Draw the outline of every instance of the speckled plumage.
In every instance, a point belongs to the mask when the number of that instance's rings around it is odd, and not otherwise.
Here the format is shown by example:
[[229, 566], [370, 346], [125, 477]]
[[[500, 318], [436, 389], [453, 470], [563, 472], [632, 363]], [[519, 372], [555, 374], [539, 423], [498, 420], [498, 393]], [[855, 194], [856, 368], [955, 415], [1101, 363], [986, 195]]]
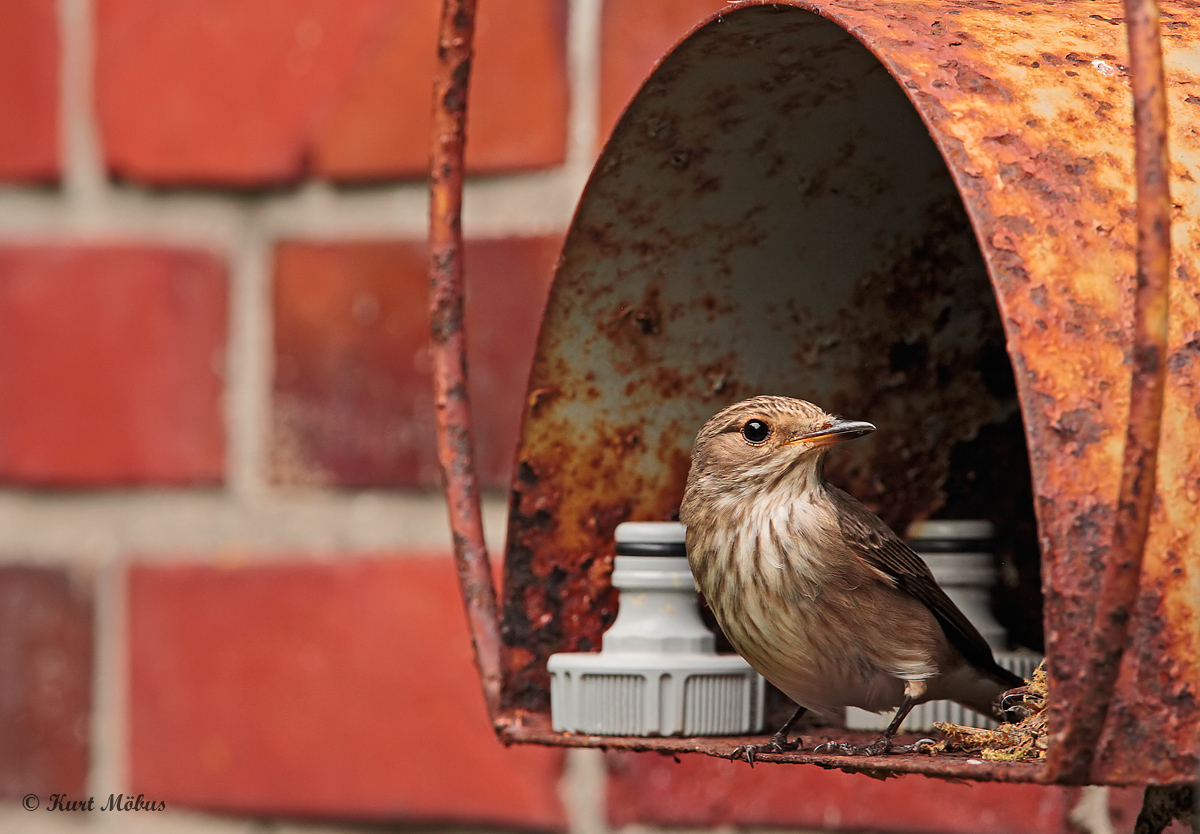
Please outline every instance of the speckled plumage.
[[[841, 421], [808, 402], [780, 397], [758, 397], [726, 408], [706, 423], [697, 436], [680, 519], [687, 525], [688, 556], [697, 582], [733, 645], [756, 669], [801, 706], [826, 713], [846, 705], [877, 711], [899, 707], [907, 694], [916, 703], [945, 697], [983, 712], [995, 712], [995, 699], [1017, 679], [996, 665], [987, 643], [939, 588], [922, 560], [855, 498], [823, 482], [822, 465], [825, 454], [838, 442], [874, 430], [870, 424]], [[761, 443], [750, 443], [743, 431], [752, 419], [770, 427], [770, 436]]]

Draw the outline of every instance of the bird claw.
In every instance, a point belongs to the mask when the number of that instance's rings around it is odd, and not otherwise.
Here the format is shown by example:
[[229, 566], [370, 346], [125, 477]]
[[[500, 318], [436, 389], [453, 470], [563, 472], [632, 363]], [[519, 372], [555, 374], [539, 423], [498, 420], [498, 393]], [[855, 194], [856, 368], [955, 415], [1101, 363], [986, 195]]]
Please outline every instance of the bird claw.
[[893, 750], [892, 739], [886, 736], [882, 736], [870, 745], [861, 747], [841, 742], [826, 742], [814, 748], [814, 753], [830, 753], [851, 756], [880, 756]]
[[838, 742], [829, 741], [816, 746], [813, 751], [815, 754], [826, 753], [830, 753], [848, 755], [853, 755], [852, 751], [858, 749], [850, 745]]
[[814, 748], [814, 753], [831, 753], [850, 756], [878, 756], [893, 752], [898, 753], [919, 753], [924, 752], [935, 746], [937, 742], [933, 739], [927, 738], [921, 739], [911, 744], [896, 746], [890, 737], [882, 736], [871, 744], [863, 747], [840, 742], [826, 742]]
[[1028, 685], [1023, 685], [1008, 690], [1003, 693], [1000, 699], [1000, 709], [1005, 710], [1022, 705], [1030, 693]]
[[781, 753], [792, 752], [800, 748], [801, 738], [790, 741], [780, 735], [776, 735], [766, 743], [751, 745], [740, 745], [731, 752], [729, 758], [733, 760], [743, 758], [752, 768], [760, 753]]
[[999, 715], [995, 716], [1005, 723], [1018, 723], [1035, 711], [1039, 699], [1032, 695], [1028, 684], [1008, 690], [1002, 694], [998, 702]]
[[927, 752], [938, 744], [936, 740], [928, 738], [924, 738], [910, 744], [891, 748], [895, 752], [918, 753]]

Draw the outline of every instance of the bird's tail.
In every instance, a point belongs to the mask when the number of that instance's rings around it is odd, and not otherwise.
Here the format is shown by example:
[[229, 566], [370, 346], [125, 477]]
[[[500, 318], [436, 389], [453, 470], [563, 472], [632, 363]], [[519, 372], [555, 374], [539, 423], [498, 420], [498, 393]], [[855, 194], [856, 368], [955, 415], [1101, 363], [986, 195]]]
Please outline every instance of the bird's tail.
[[958, 703], [984, 715], [989, 715], [998, 721], [1005, 723], [1019, 720], [1020, 716], [1015, 716], [1009, 712], [1003, 702], [1005, 693], [1010, 690], [1024, 686], [1026, 682], [1017, 675], [993, 663], [993, 667], [986, 670], [978, 670], [978, 674], [969, 686], [962, 687], [953, 699]]

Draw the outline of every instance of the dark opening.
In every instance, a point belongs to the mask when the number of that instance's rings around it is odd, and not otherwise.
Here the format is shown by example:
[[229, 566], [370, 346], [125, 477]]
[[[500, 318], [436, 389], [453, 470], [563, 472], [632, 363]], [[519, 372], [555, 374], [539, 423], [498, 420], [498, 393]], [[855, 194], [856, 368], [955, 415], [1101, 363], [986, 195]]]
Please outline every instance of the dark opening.
[[506, 703], [528, 709], [547, 710], [545, 660], [550, 652], [592, 649], [615, 611], [608, 579], [614, 526], [622, 520], [670, 519], [680, 503], [694, 433], [719, 407], [762, 392], [801, 397], [843, 416], [875, 422], [878, 432], [829, 456], [827, 476], [872, 507], [901, 534], [910, 521], [932, 517], [989, 519], [998, 527], [1004, 579], [996, 596], [996, 613], [1016, 643], [1042, 649], [1039, 553], [1025, 437], [1001, 318], [971, 225], [948, 169], [913, 106], [879, 61], [852, 36], [828, 20], [792, 7], [752, 7], [736, 11], [702, 29], [669, 56], [633, 100], [596, 168], [568, 237], [539, 344], [513, 495], [505, 585]]

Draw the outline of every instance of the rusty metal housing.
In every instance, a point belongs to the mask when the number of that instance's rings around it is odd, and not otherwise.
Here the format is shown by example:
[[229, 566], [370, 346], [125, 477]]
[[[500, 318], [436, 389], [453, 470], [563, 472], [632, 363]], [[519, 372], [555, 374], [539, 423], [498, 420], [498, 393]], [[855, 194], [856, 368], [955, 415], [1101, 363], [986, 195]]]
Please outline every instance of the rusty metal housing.
[[[794, 395], [880, 427], [873, 438], [830, 456], [827, 474], [897, 527], [930, 516], [990, 518], [1003, 532], [1002, 547], [1016, 578], [998, 611], [1019, 642], [1045, 648], [1049, 656], [1052, 764], [1009, 764], [899, 756], [860, 760], [801, 752], [775, 758], [851, 769], [1018, 781], [1167, 784], [1193, 779], [1200, 764], [1200, 291], [1196, 228], [1200, 213], [1200, 30], [1194, 2], [1165, 3], [1162, 12], [1172, 163], [1171, 279], [1165, 352], [1149, 354], [1141, 346], [1131, 76], [1121, 4], [1093, 2], [793, 2], [734, 4], [699, 27], [662, 61], [630, 104], [595, 167], [568, 234], [540, 335], [514, 477], [501, 599], [499, 731], [505, 740], [728, 754], [738, 739], [588, 739], [549, 732], [545, 660], [551, 652], [591, 650], [616, 611], [610, 581], [613, 528], [623, 520], [670, 519], [678, 508], [696, 429], [721, 406], [758, 393]], [[1136, 578], [1129, 602], [1101, 602], [1101, 577], [1111, 560], [1125, 502], [1122, 483], [1145, 505], [1145, 549], [1123, 567]], [[1161, 450], [1130, 445], [1145, 433], [1137, 385], [1150, 367], [1161, 381]], [[1096, 619], [1119, 624], [1127, 640], [1088, 666]], [[1096, 691], [1097, 669], [1111, 669], [1114, 687], [1098, 717], [1075, 713]], [[1122, 481], [1122, 472], [1146, 464], [1151, 477]]]

